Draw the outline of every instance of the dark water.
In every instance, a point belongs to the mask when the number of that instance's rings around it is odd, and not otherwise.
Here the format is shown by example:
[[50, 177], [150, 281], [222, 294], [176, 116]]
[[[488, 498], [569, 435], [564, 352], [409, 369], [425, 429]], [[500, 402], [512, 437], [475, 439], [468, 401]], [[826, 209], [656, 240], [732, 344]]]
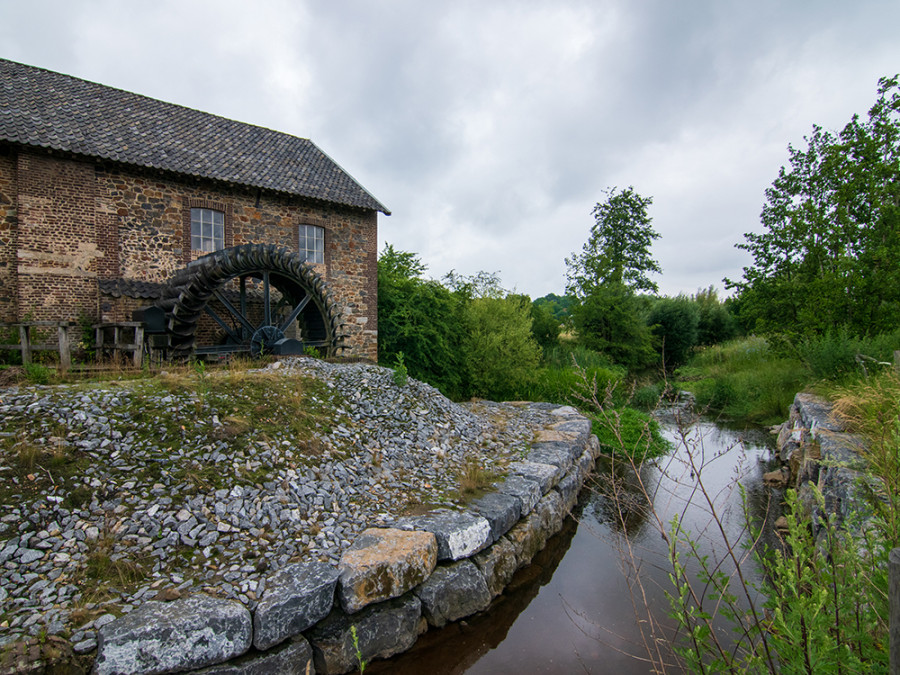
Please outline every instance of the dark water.
[[[509, 589], [485, 612], [439, 630], [429, 630], [409, 652], [389, 660], [370, 663], [366, 674], [490, 674], [647, 673], [653, 670], [646, 658], [649, 647], [657, 658], [671, 659], [667, 644], [674, 632], [664, 591], [670, 589], [668, 547], [660, 533], [656, 518], [667, 524], [676, 514], [710, 558], [720, 559], [726, 551], [705, 499], [698, 490], [697, 469], [701, 467], [702, 482], [719, 515], [726, 534], [736, 543], [746, 536], [739, 485], [743, 486], [750, 512], [757, 521], [763, 519], [771, 496], [761, 481], [771, 454], [764, 434], [729, 431], [704, 420], [678, 431], [670, 419], [662, 431], [679, 446], [671, 456], [637, 473], [603, 460], [598, 464], [594, 485], [583, 492], [575, 514], [528, 567], [518, 572]], [[655, 517], [640, 492], [642, 483], [652, 495]], [[752, 580], [758, 572], [750, 560], [741, 567]], [[610, 484], [618, 485], [619, 500], [610, 498]], [[723, 567], [730, 574], [734, 565]]]

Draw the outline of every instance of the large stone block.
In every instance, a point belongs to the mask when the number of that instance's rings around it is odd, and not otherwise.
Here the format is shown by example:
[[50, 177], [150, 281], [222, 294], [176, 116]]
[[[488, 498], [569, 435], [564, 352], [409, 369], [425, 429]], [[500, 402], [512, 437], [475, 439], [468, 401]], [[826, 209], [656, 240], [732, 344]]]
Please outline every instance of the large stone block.
[[541, 442], [533, 444], [527, 457], [528, 461], [533, 462], [553, 465], [558, 467], [564, 474], [571, 466], [574, 458], [573, 455], [578, 454], [574, 451], [572, 442]]
[[430, 532], [382, 528], [371, 528], [364, 531], [342, 555], [340, 563], [340, 586], [339, 595], [343, 608], [349, 613], [356, 612], [369, 604], [400, 596], [425, 580], [434, 569], [437, 562], [438, 546], [435, 535]]
[[562, 479], [554, 489], [560, 495], [564, 507], [566, 511], [570, 511], [575, 505], [577, 501], [582, 482], [579, 478], [577, 470], [573, 470]]
[[509, 530], [519, 519], [521, 515], [521, 501], [514, 496], [498, 492], [490, 492], [468, 504], [472, 510], [487, 519], [491, 527], [492, 541], [495, 541]]
[[518, 475], [538, 483], [541, 490], [541, 494], [545, 494], [557, 484], [563, 474], [562, 470], [557, 466], [549, 464], [527, 461], [520, 461], [509, 464], [508, 469], [511, 474]]
[[521, 513], [523, 516], [531, 512], [539, 501], [542, 495], [540, 485], [538, 482], [516, 475], [507, 476], [503, 481], [502, 481], [491, 486], [501, 493], [510, 495], [518, 499], [521, 505]]
[[469, 560], [463, 560], [452, 564], [436, 568], [433, 575], [414, 591], [422, 603], [422, 612], [430, 624], [436, 627], [441, 627], [448, 623], [486, 609], [490, 603], [492, 597], [484, 577], [478, 567]]
[[518, 567], [518, 561], [515, 548], [506, 537], [500, 539], [487, 549], [473, 556], [471, 560], [478, 566], [484, 577], [489, 591], [493, 597], [499, 595], [510, 582]]
[[545, 540], [555, 534], [562, 528], [562, 524], [566, 514], [566, 509], [561, 496], [556, 490], [547, 493], [538, 504], [534, 512], [539, 517]]
[[307, 640], [302, 636], [295, 637], [265, 652], [261, 652], [253, 650], [243, 656], [229, 662], [194, 671], [192, 675], [271, 675], [276, 673], [280, 675], [315, 675], [312, 650]]
[[432, 532], [437, 539], [438, 549], [438, 560], [456, 560], [471, 556], [492, 543], [491, 525], [484, 517], [468, 512], [462, 512], [439, 509], [423, 515], [400, 518], [393, 523], [393, 527], [400, 529]]
[[525, 517], [504, 536], [512, 545], [516, 555], [517, 569], [528, 565], [536, 554], [546, 545], [546, 535], [542, 529], [540, 517], [535, 511]]
[[366, 661], [376, 658], [386, 658], [409, 649], [418, 638], [421, 615], [421, 602], [414, 594], [410, 593], [402, 597], [367, 607], [356, 614], [349, 616], [340, 609], [335, 607], [328, 617], [308, 632], [306, 636], [312, 646], [316, 672], [320, 675], [336, 675], [349, 672], [357, 668], [358, 662], [352, 632], [355, 628], [361, 658]]
[[302, 632], [326, 616], [331, 610], [339, 573], [332, 565], [315, 561], [290, 564], [269, 577], [266, 582], [266, 590], [253, 615], [254, 645], [257, 649], [264, 650]]
[[580, 448], [584, 446], [592, 432], [590, 420], [582, 415], [571, 416], [563, 421], [554, 424], [551, 428], [556, 431], [568, 434], [572, 439], [574, 445]]
[[191, 670], [223, 662], [245, 653], [251, 646], [252, 622], [250, 612], [239, 603], [199, 594], [169, 603], [151, 601], [142, 605], [129, 614], [102, 627], [98, 634], [97, 658], [94, 672], [98, 675], [108, 675], [124, 673], [141, 673], [147, 675]]

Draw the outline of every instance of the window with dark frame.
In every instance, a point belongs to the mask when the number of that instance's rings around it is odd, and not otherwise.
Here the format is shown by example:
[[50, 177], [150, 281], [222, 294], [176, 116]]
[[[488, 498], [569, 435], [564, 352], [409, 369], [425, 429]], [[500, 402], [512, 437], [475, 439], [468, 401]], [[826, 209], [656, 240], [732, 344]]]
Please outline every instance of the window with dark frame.
[[225, 214], [221, 211], [205, 208], [191, 208], [191, 249], [209, 253], [225, 248]]
[[319, 226], [304, 224], [299, 225], [299, 252], [306, 262], [311, 263], [324, 263], [325, 237], [325, 229]]

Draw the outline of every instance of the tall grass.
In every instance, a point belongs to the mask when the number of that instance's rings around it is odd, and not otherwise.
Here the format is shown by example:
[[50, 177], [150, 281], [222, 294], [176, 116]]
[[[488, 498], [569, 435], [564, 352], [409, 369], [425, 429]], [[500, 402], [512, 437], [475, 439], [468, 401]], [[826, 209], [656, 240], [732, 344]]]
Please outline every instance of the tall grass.
[[728, 418], [756, 424], [774, 424], [783, 420], [794, 397], [810, 380], [809, 369], [798, 359], [780, 355], [762, 337], [750, 337], [732, 341], [708, 348], [698, 353], [689, 364], [676, 372], [680, 386], [694, 394], [700, 407], [713, 410]]

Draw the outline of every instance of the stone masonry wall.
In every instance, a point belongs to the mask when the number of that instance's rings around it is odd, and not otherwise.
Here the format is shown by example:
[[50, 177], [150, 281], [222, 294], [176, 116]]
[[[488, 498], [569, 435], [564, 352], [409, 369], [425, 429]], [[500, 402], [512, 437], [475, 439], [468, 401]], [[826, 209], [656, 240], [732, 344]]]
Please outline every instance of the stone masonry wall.
[[[97, 280], [121, 278], [161, 283], [202, 252], [190, 250], [190, 207], [201, 206], [220, 209], [226, 212], [226, 247], [249, 243], [270, 243], [297, 251], [299, 224], [316, 224], [326, 229], [326, 261], [315, 268], [324, 276], [345, 313], [347, 356], [377, 359], [377, 213], [207, 181], [159, 176], [120, 166], [102, 166], [22, 151], [17, 156], [8, 150], [0, 156], [0, 283], [10, 301], [0, 303], [0, 320], [77, 319], [81, 313], [101, 321], [128, 321], [134, 302], [125, 298], [98, 297]], [[13, 235], [18, 222], [18, 241]]]
[[169, 603], [150, 601], [99, 628], [94, 672], [100, 675], [116, 673], [198, 672], [207, 675], [225, 673], [246, 674], [268, 672], [335, 674], [355, 671], [358, 659], [385, 658], [409, 649], [429, 626], [439, 627], [488, 608], [520, 568], [527, 566], [549, 537], [560, 530], [601, 450], [588, 420], [569, 407], [549, 406], [558, 421], [542, 431], [525, 460], [510, 465], [510, 475], [464, 511], [436, 510], [423, 515], [398, 518], [389, 528], [367, 528], [343, 554], [337, 568], [322, 562], [300, 562], [287, 565], [267, 578], [263, 597], [252, 612], [239, 603], [198, 593]]

